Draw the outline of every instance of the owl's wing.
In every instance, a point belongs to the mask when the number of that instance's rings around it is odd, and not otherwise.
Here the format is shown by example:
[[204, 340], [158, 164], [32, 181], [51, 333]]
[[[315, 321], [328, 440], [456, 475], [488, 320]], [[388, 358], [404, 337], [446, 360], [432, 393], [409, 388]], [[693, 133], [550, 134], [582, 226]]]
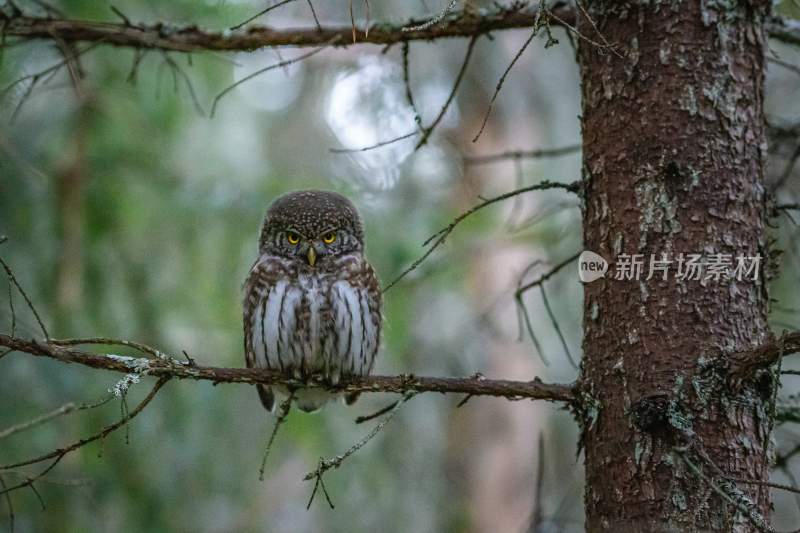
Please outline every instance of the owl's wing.
[[363, 278], [363, 286], [366, 293], [367, 306], [369, 313], [369, 317], [375, 326], [375, 338], [372, 352], [369, 356], [367, 374], [371, 373], [373, 368], [381, 340], [382, 320], [382, 292], [379, 281], [375, 272], [371, 265], [366, 261], [364, 261], [362, 274]]
[[[344, 294], [341, 300], [345, 303], [339, 307], [339, 314], [351, 317], [349, 338], [355, 330], [361, 338], [349, 346], [349, 350], [340, 354], [343, 358], [343, 372], [358, 375], [367, 375], [371, 373], [379, 347], [381, 334], [382, 320], [381, 308], [382, 302], [382, 294], [377, 277], [372, 267], [366, 260], [362, 260], [360, 264], [352, 272], [348, 286], [353, 294]], [[344, 396], [344, 400], [347, 405], [355, 404], [361, 393], [351, 393]], [[350, 372], [346, 371], [349, 362]]]
[[[267, 363], [266, 367], [269, 368], [269, 364], [263, 354], [256, 354], [260, 344], [253, 342], [256, 335], [261, 336], [263, 325], [263, 303], [275, 281], [269, 274], [262, 261], [257, 261], [253, 266], [244, 285], [245, 294], [243, 304], [244, 347], [246, 366], [250, 368], [260, 368], [264, 366], [258, 363], [261, 358]], [[271, 388], [267, 386], [257, 385], [257, 389], [262, 403], [268, 411], [273, 412], [275, 405], [275, 398]], [[260, 349], [263, 351], [263, 345]]]

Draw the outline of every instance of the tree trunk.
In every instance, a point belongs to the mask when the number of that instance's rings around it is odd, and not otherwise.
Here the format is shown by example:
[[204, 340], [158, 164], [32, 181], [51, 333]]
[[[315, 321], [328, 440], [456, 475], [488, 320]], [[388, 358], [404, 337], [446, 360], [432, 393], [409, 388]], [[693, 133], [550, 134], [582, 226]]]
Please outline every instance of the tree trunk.
[[[672, 262], [666, 282], [659, 273], [646, 281], [651, 254], [676, 261], [680, 253], [723, 254], [766, 257], [763, 172], [766, 151], [762, 107], [766, 40], [763, 24], [770, 2], [699, 1], [647, 2], [610, 0], [590, 2], [587, 8], [593, 23], [581, 16], [580, 32], [591, 40], [619, 45], [620, 56], [582, 39], [578, 56], [582, 75], [585, 197], [584, 247], [605, 257], [612, 264], [605, 278], [585, 285], [582, 391], [590, 406], [581, 414], [583, 446], [586, 452], [586, 531], [759, 531], [770, 510], [768, 487], [733, 482], [727, 478], [768, 479], [775, 376], [771, 371], [733, 387], [726, 382], [720, 369], [706, 364], [712, 356], [757, 345], [768, 340], [767, 295], [762, 261], [757, 280], [679, 280], [676, 275], [677, 262]], [[643, 254], [644, 268], [640, 280], [613, 280], [619, 254]]]

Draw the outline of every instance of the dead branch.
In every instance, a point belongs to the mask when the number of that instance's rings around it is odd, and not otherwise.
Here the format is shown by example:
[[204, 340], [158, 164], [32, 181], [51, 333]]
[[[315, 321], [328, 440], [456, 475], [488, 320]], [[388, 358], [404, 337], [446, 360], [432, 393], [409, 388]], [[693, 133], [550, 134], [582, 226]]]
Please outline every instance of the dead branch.
[[[258, 70], [244, 77], [230, 85], [218, 94], [214, 99], [211, 107], [210, 116], [213, 117], [219, 102], [225, 95], [240, 85], [260, 75], [277, 68], [283, 68], [295, 63], [305, 60], [324, 50], [329, 45], [333, 45], [334, 41], [332, 40], [324, 46], [319, 47], [311, 51], [291, 59], [278, 62]], [[338, 37], [333, 38], [338, 40]]]
[[464, 59], [455, 80], [451, 91], [445, 103], [442, 107], [439, 113], [429, 127], [422, 129], [422, 137], [415, 147], [415, 151], [426, 144], [429, 137], [445, 115], [456, 94], [467, 68], [476, 42], [478, 37], [475, 36], [470, 39]]
[[296, 393], [293, 390], [286, 399], [281, 402], [276, 420], [267, 442], [259, 471], [259, 480], [263, 482], [267, 461], [269, 456], [275, 439], [280, 428], [287, 418], [291, 408], [291, 403]]
[[37, 457], [0, 466], [0, 472], [4, 472], [24, 466], [41, 463], [52, 459], [51, 463], [37, 474], [26, 478], [17, 484], [0, 491], [0, 496], [28, 486], [35, 491], [34, 483], [42, 478], [54, 468], [68, 454], [92, 442], [103, 439], [109, 434], [126, 425], [129, 421], [137, 416], [152, 400], [163, 386], [169, 380], [169, 376], [162, 376], [156, 383], [148, 394], [136, 407], [114, 423], [105, 427], [100, 431], [89, 437], [81, 439], [73, 443]]
[[71, 402], [65, 404], [54, 410], [22, 423], [12, 426], [0, 431], [0, 440], [17, 433], [25, 431], [48, 422], [54, 419], [68, 414], [77, 411], [92, 409], [104, 405], [114, 398], [114, 395], [109, 395], [95, 402], [90, 403], [78, 404]]
[[[277, 29], [266, 26], [253, 26], [245, 29], [220, 31], [203, 29], [193, 25], [181, 25], [162, 22], [142, 24], [86, 21], [58, 18], [18, 15], [0, 15], [5, 22], [5, 35], [22, 39], [60, 39], [64, 42], [100, 42], [117, 46], [186, 52], [203, 50], [230, 51], [250, 51], [265, 47], [278, 46], [317, 47], [334, 42], [334, 46], [349, 46], [353, 44], [352, 37], [353, 29], [352, 25], [332, 27], [314, 27], [291, 29]], [[456, 11], [445, 16], [441, 22], [422, 29], [411, 29], [428, 21], [413, 19], [404, 24], [374, 23], [363, 29], [364, 36], [357, 43], [388, 45], [414, 40], [428, 41], [447, 37], [474, 37], [501, 30], [532, 27], [538, 15], [538, 9], [521, 4], [482, 14], [469, 11]], [[547, 10], [561, 21], [574, 22], [575, 18], [572, 7], [561, 5]]]
[[569, 183], [554, 182], [546, 180], [537, 184], [507, 192], [497, 196], [489, 198], [467, 210], [457, 217], [447, 226], [438, 231], [423, 243], [423, 247], [429, 246], [427, 250], [407, 268], [392, 281], [383, 288], [384, 292], [388, 291], [409, 273], [414, 270], [432, 254], [435, 249], [442, 245], [458, 224], [476, 212], [495, 203], [511, 198], [524, 193], [536, 190], [561, 189], [578, 194], [582, 186], [580, 181]]
[[304, 481], [315, 480], [315, 485], [307, 506], [307, 510], [312, 505], [318, 487], [321, 487], [330, 507], [335, 508], [329, 495], [325, 489], [323, 481], [323, 475], [329, 470], [339, 468], [345, 460], [359, 450], [379, 434], [383, 429], [393, 418], [399, 410], [401, 406], [416, 395], [416, 392], [408, 392], [387, 411], [387, 416], [379, 423], [366, 435], [342, 454], [329, 459], [320, 458], [317, 468], [304, 477]]
[[745, 379], [754, 375], [757, 370], [769, 367], [783, 357], [800, 352], [800, 331], [786, 333], [780, 337], [754, 348], [733, 353], [724, 357], [723, 361], [728, 367], [729, 375], [735, 379]]
[[231, 30], [236, 30], [241, 28], [254, 20], [267, 13], [277, 8], [289, 3], [293, 2], [295, 0], [283, 0], [271, 5], [255, 14], [250, 17], [242, 22], [235, 25], [229, 28]]
[[104, 353], [93, 353], [44, 341], [28, 340], [0, 334], [0, 345], [27, 354], [55, 359], [65, 363], [74, 363], [93, 368], [135, 375], [146, 375], [165, 378], [205, 380], [217, 383], [240, 383], [270, 385], [281, 384], [295, 388], [321, 388], [335, 392], [351, 393], [376, 392], [404, 393], [413, 392], [431, 392], [479, 395], [521, 399], [544, 400], [571, 403], [577, 401], [571, 384], [547, 384], [536, 378], [532, 381], [515, 381], [449, 377], [420, 377], [412, 375], [386, 376], [370, 376], [333, 385], [313, 377], [307, 382], [287, 378], [276, 372], [259, 369], [208, 367], [190, 364], [168, 355], [161, 358], [137, 358]]
[[[519, 339], [522, 340], [522, 324], [524, 323], [526, 329], [540, 357], [546, 366], [550, 364], [544, 354], [543, 350], [534, 332], [528, 311], [522, 299], [525, 292], [536, 286], [542, 287], [544, 282], [578, 258], [579, 254], [577, 253], [558, 264], [535, 280], [523, 285], [524, 279], [530, 270], [538, 265], [540, 261], [535, 261], [528, 266], [523, 272], [518, 281], [516, 290], [514, 296], [517, 306], [518, 315], [520, 319], [520, 328]], [[564, 348], [573, 367], [577, 367], [568, 349], [558, 326], [546, 300], [546, 296], [543, 291], [542, 294], [552, 322], [560, 337]]]
[[771, 38], [789, 44], [796, 46], [800, 46], [800, 20], [777, 16], [773, 16], [765, 24], [767, 32]]
[[775, 533], [775, 531], [736, 485], [715, 465], [708, 458], [702, 450], [697, 452], [698, 458], [711, 467], [714, 473], [710, 475], [705, 473], [701, 467], [691, 460], [686, 450], [676, 450], [677, 457], [682, 460], [693, 474], [707, 483], [721, 497], [742, 512], [759, 531], [770, 533]]
[[566, 146], [548, 149], [518, 150], [504, 152], [495, 154], [468, 156], [464, 157], [464, 163], [468, 165], [480, 165], [501, 162], [510, 160], [535, 159], [555, 157], [559, 157], [579, 152], [582, 149], [580, 144]]

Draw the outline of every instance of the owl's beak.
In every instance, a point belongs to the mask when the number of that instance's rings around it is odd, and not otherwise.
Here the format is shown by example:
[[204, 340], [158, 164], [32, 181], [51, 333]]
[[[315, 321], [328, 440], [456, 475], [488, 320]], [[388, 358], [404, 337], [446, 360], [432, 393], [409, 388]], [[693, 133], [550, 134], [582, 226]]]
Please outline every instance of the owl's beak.
[[317, 257], [316, 251], [315, 250], [313, 246], [310, 246], [307, 253], [307, 257], [309, 265], [313, 267], [315, 264]]

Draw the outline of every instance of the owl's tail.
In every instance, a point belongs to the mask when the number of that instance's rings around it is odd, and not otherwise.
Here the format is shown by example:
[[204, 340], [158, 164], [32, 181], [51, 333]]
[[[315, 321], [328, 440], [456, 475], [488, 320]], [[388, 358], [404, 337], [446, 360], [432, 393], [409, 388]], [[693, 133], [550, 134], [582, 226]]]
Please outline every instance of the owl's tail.
[[266, 386], [257, 385], [258, 394], [263, 405], [269, 412], [274, 412], [275, 404], [275, 396], [271, 388]]

